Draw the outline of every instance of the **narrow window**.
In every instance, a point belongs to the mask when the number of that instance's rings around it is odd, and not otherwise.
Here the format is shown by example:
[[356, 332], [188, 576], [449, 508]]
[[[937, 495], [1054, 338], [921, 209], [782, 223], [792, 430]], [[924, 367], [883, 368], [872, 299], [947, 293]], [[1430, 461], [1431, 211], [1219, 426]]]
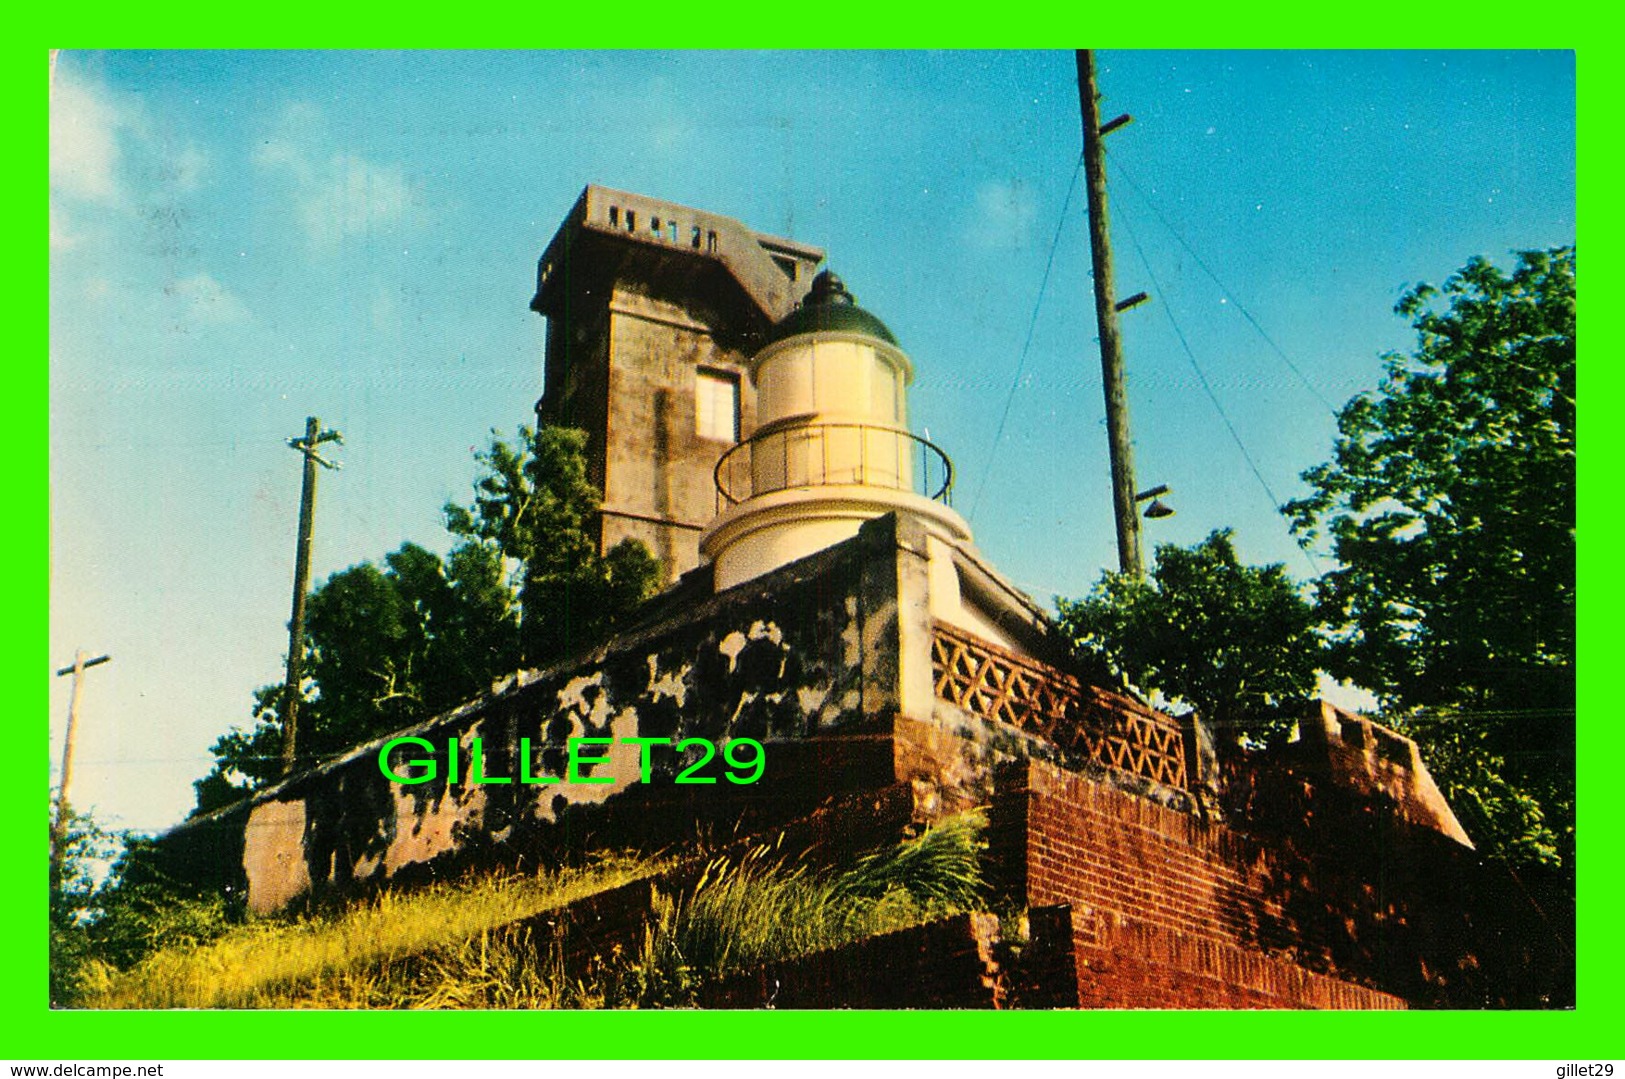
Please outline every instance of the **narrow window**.
[[612, 227], [619, 227], [619, 207], [615, 206], [610, 206], [608, 212], [609, 222]]
[[717, 233], [713, 230], [708, 230], [707, 235], [707, 252], [711, 254], [715, 254], [717, 249]]
[[651, 232], [657, 235], [661, 232], [661, 221], [659, 217], [651, 217]]
[[696, 433], [703, 438], [733, 443], [738, 441], [738, 379], [732, 374], [703, 370], [696, 370]]
[[672, 243], [678, 242], [680, 230], [678, 224], [674, 221], [669, 223], [669, 238]]
[[700, 226], [696, 225], [692, 227], [691, 245], [693, 249], [698, 250], [701, 246], [702, 230]]
[[628, 209], [626, 216], [627, 227], [629, 231], [636, 231], [636, 212]]

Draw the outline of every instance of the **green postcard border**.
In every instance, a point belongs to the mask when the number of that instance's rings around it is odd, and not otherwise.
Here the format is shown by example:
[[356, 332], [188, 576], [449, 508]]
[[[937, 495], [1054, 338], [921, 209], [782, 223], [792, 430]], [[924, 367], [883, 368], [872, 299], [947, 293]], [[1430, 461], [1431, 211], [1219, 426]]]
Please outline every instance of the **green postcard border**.
[[[1612, 913], [1622, 895], [1607, 661], [1617, 586], [1606, 539], [1617, 515], [1605, 484], [1619, 458], [1599, 403], [1617, 401], [1617, 319], [1604, 303], [1587, 308], [1587, 353], [1598, 360], [1582, 368], [1585, 405], [1581, 572], [1580, 897], [1578, 1009], [1567, 1013], [1062, 1012], [1058, 1013], [817, 1012], [545, 1013], [55, 1013], [46, 1006], [44, 774], [51, 751], [45, 734], [50, 657], [42, 639], [49, 616], [48, 378], [45, 274], [13, 269], [11, 295], [26, 314], [24, 341], [9, 367], [16, 412], [5, 436], [12, 508], [22, 520], [14, 533], [14, 614], [0, 658], [19, 766], [1, 787], [0, 902], [6, 954], [0, 985], [0, 1057], [16, 1060], [154, 1060], [279, 1057], [358, 1059], [913, 1057], [1600, 1059], [1618, 1052], [1621, 932]], [[7, 51], [13, 118], [14, 144], [45, 146], [41, 69], [47, 46], [200, 47], [235, 46], [578, 47], [668, 39], [708, 47], [1067, 47], [1090, 43], [1103, 47], [1469, 47], [1577, 49], [1581, 130], [1590, 132], [1579, 157], [1588, 246], [1612, 247], [1615, 210], [1607, 203], [1616, 155], [1618, 53], [1599, 13], [1503, 2], [1435, 9], [1390, 4], [1363, 9], [1162, 4], [1154, 10], [1048, 2], [994, 13], [979, 5], [808, 5], [798, 10], [725, 3], [672, 7], [638, 2], [609, 9], [482, 8], [447, 26], [445, 8], [342, 9], [303, 4], [251, 10], [190, 3], [98, 11], [94, 5], [40, 14]], [[16, 167], [9, 180], [22, 219], [44, 224], [37, 173]], [[1610, 297], [1618, 271], [1593, 263], [1587, 270], [1589, 294]]]

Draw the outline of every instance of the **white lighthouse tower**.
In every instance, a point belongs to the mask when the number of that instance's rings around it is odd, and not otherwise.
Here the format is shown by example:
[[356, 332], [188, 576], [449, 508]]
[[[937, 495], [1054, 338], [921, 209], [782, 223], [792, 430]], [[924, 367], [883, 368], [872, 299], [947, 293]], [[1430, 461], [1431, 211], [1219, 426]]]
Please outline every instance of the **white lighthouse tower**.
[[914, 368], [887, 326], [857, 304], [838, 277], [827, 271], [818, 275], [802, 305], [778, 323], [747, 366], [757, 392], [757, 430], [720, 459], [716, 471], [720, 513], [700, 539], [700, 555], [713, 564], [716, 590], [724, 590], [855, 535], [863, 521], [893, 512], [917, 518], [936, 541], [958, 546], [971, 541], [970, 527], [948, 503], [952, 484], [951, 462], [939, 448], [909, 432], [907, 424], [907, 390]]

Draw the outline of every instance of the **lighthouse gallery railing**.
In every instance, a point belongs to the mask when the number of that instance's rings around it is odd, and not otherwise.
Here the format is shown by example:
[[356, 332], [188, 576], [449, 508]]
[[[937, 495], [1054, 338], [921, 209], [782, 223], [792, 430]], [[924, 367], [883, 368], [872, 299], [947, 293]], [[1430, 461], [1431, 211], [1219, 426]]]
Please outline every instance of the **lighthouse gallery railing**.
[[718, 511], [757, 495], [793, 488], [841, 485], [859, 485], [909, 491], [951, 505], [953, 469], [949, 456], [936, 445], [905, 430], [858, 423], [823, 423], [819, 424], [794, 424], [759, 433], [735, 446], [722, 456], [714, 470]]

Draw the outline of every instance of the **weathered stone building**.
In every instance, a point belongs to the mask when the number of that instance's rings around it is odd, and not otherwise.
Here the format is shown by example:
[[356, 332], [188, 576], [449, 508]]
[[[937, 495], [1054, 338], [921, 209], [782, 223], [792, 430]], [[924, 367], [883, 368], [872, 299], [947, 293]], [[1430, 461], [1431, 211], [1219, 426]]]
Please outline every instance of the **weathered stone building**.
[[791, 312], [807, 290], [824, 253], [813, 247], [751, 231], [732, 218], [593, 185], [586, 188], [540, 260], [533, 310], [548, 316], [544, 392], [536, 407], [539, 422], [579, 427], [589, 435], [589, 475], [605, 496], [599, 518], [601, 550], [629, 537], [641, 540], [660, 558], [670, 581], [698, 564], [697, 537], [717, 510], [712, 472], [723, 451], [755, 431], [755, 391], [744, 375], [746, 360], [770, 328]]
[[[590, 187], [544, 256], [536, 306], [550, 315], [544, 415], [587, 425], [605, 492], [604, 537], [647, 537], [675, 570], [700, 560], [611, 642], [548, 670], [520, 672], [485, 696], [178, 829], [162, 845], [176, 872], [243, 889], [255, 910], [380, 882], [446, 874], [478, 862], [541, 863], [599, 846], [677, 844], [700, 833], [787, 837], [829, 859], [885, 843], [911, 825], [975, 806], [990, 816], [987, 868], [1000, 907], [1025, 911], [1026, 934], [1002, 935], [998, 918], [966, 915], [746, 975], [711, 990], [710, 1003], [729, 1006], [1400, 1007], [1560, 1005], [1572, 999], [1572, 957], [1506, 872], [1478, 857], [1408, 738], [1318, 701], [1306, 706], [1299, 740], [1266, 753], [1217, 746], [1196, 717], [1173, 717], [1072, 675], [1044, 612], [997, 574], [949, 504], [951, 472], [941, 451], [908, 433], [906, 392], [914, 367], [889, 330], [828, 274], [804, 282], [819, 253], [693, 211]], [[653, 899], [646, 881], [573, 908], [546, 923], [579, 962], [569, 937], [636, 944]], [[758, 782], [737, 783], [711, 765], [700, 785], [673, 782], [696, 758], [622, 739], [758, 740], [768, 763]], [[705, 376], [735, 378], [736, 439], [704, 438]], [[585, 759], [569, 747], [581, 737], [606, 739]]]

